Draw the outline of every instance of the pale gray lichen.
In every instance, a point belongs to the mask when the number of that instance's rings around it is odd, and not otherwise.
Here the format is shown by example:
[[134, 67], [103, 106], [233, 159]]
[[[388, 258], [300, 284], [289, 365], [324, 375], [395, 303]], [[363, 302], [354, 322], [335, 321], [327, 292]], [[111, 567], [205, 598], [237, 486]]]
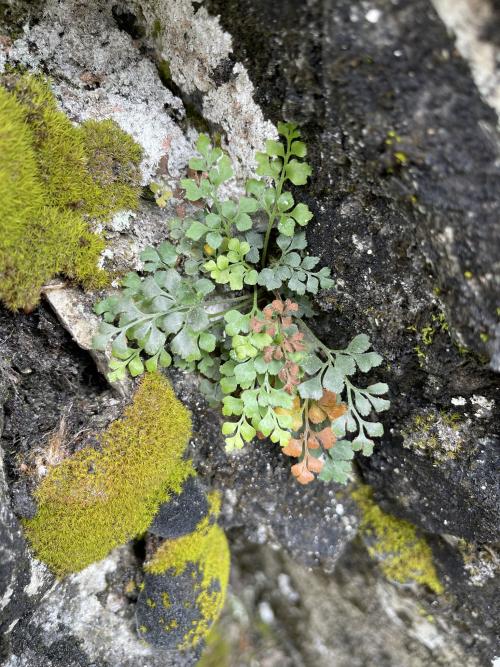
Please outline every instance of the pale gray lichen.
[[[151, 181], [162, 158], [167, 155], [170, 174], [177, 177], [184, 171], [193, 148], [180, 128], [170, 117], [166, 110], [171, 108], [182, 115], [184, 111], [182, 102], [163, 86], [153, 62], [143, 56], [135, 46], [129, 35], [119, 29], [112, 16], [110, 7], [103, 12], [99, 2], [82, 3], [77, 0], [67, 0], [61, 3], [49, 0], [39, 23], [26, 28], [25, 34], [14, 42], [7, 55], [7, 63], [24, 66], [34, 71], [45, 69], [49, 62], [49, 73], [53, 78], [53, 90], [63, 110], [72, 118], [80, 122], [90, 118], [98, 120], [111, 117], [144, 148], [144, 158], [142, 164], [143, 185]], [[98, 81], [98, 85], [89, 85], [89, 79]]]
[[464, 568], [467, 572], [469, 576], [469, 581], [473, 586], [482, 587], [490, 579], [497, 577], [500, 572], [500, 554], [498, 549], [494, 545], [476, 544], [460, 539], [458, 542], [458, 548], [462, 556], [464, 564]]
[[226, 133], [227, 145], [223, 146], [229, 153], [239, 175], [248, 175], [254, 166], [254, 152], [263, 148], [265, 140], [278, 136], [271, 122], [265, 120], [261, 109], [253, 100], [254, 89], [244, 66], [238, 62], [233, 66], [230, 81], [219, 86], [214, 78], [214, 70], [227, 59], [232, 50], [232, 37], [220, 27], [219, 18], [210, 16], [204, 7], [195, 8], [190, 0], [179, 0], [175, 2], [160, 2], [156, 0], [137, 0], [134, 4], [139, 7], [146, 20], [146, 28], [158, 51], [161, 59], [167, 62], [173, 81], [187, 94], [198, 92], [203, 94], [203, 116], [208, 121], [222, 127]]
[[459, 413], [453, 412], [438, 411], [432, 407], [410, 417], [405, 426], [401, 431], [403, 438], [403, 446], [414, 451], [419, 454], [430, 458], [438, 465], [456, 457], [463, 447], [466, 440], [467, 432], [470, 425], [470, 419], [463, 419]]

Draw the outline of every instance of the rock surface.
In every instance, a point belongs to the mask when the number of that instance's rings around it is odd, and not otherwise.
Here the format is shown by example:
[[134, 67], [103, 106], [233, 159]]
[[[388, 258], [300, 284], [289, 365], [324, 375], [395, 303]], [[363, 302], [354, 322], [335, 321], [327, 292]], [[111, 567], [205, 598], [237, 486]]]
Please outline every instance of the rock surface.
[[[322, 312], [315, 325], [326, 341], [340, 345], [365, 330], [388, 363], [375, 376], [391, 385], [393, 408], [386, 418], [386, 436], [371, 459], [363, 459], [360, 472], [385, 510], [410, 520], [430, 536], [438, 572], [447, 590], [444, 596], [387, 582], [356, 539], [357, 513], [349, 494], [319, 483], [300, 489], [290, 477], [288, 464], [272, 445], [260, 442], [229, 458], [222, 449], [219, 415], [206, 408], [191, 377], [176, 372], [172, 377], [178, 394], [194, 413], [194, 436], [190, 451], [203, 484], [223, 490], [222, 522], [233, 545], [232, 593], [220, 629], [224, 641], [212, 644], [213, 665], [376, 666], [489, 665], [498, 654], [498, 532], [500, 512], [498, 406], [500, 334], [496, 310], [498, 303], [498, 136], [496, 115], [482, 100], [468, 68], [428, 0], [358, 3], [343, 0], [276, 3], [254, 0], [161, 3], [148, 0], [115, 3], [55, 0], [45, 3], [2, 3], [0, 34], [10, 32], [16, 41], [0, 40], [0, 60], [50, 73], [61, 107], [75, 120], [112, 117], [144, 146], [143, 182], [160, 177], [175, 191], [165, 212], [145, 200], [135, 214], [120, 214], [108, 226], [109, 247], [103, 265], [119, 272], [140, 268], [139, 251], [165, 237], [165, 220], [181, 202], [175, 195], [176, 180], [184, 173], [200, 123], [223, 136], [242, 175], [251, 171], [251, 155], [274, 130], [271, 122], [292, 118], [303, 126], [315, 174], [306, 198], [316, 217], [308, 232], [312, 250], [331, 268], [338, 287], [333, 298], [318, 300]], [[31, 315], [1, 312], [2, 374], [0, 397], [6, 411], [2, 444], [5, 474], [0, 477], [0, 625], [3, 637], [0, 653], [6, 667], [152, 667], [193, 664], [194, 660], [147, 647], [137, 637], [134, 621], [145, 543], [127, 546], [60, 583], [27, 551], [18, 519], [32, 516], [34, 479], [58, 454], [46, 445], [60, 441], [75, 449], [89, 425], [102, 428], [118, 414], [134, 383], [110, 389], [88, 353], [93, 295], [49, 285], [45, 304]], [[441, 425], [425, 430], [428, 412], [436, 415]], [[493, 99], [486, 84], [481, 89], [488, 101]], [[447, 3], [435, 0], [443, 17]]]

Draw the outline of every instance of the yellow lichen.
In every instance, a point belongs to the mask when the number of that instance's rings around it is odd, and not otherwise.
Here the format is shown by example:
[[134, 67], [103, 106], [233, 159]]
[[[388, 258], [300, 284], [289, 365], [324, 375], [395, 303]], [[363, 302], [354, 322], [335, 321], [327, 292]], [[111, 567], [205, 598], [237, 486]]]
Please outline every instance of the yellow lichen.
[[56, 574], [63, 575], [80, 570], [95, 561], [103, 558], [115, 547], [146, 531], [160, 504], [168, 499], [172, 493], [180, 492], [184, 479], [193, 473], [192, 465], [183, 456], [191, 431], [190, 413], [177, 399], [168, 381], [159, 374], [152, 373], [145, 376], [124, 416], [110, 425], [100, 438], [101, 451], [88, 447], [77, 452], [49, 471], [37, 490], [38, 511], [34, 519], [25, 521], [27, 536], [38, 557], [47, 563]]
[[9, 72], [0, 77], [0, 203], [2, 210], [2, 234], [0, 238], [0, 298], [12, 309], [31, 309], [37, 304], [43, 283], [59, 273], [81, 283], [86, 288], [102, 287], [108, 280], [107, 274], [97, 266], [100, 255], [105, 246], [103, 239], [89, 228], [89, 218], [105, 219], [118, 210], [137, 207], [140, 188], [140, 170], [141, 148], [112, 121], [88, 121], [77, 127], [59, 110], [48, 83], [43, 77]]
[[418, 537], [414, 526], [408, 522], [397, 518], [382, 511], [374, 501], [371, 489], [365, 485], [361, 485], [351, 494], [361, 511], [360, 532], [366, 539], [370, 556], [377, 560], [386, 577], [400, 583], [407, 583], [413, 581], [427, 586], [437, 594], [441, 594], [444, 589], [437, 575], [433, 562], [431, 549], [424, 538]]
[[216, 523], [216, 518], [220, 511], [221, 497], [216, 491], [209, 495], [209, 513], [197, 526], [193, 533], [171, 540], [165, 541], [158, 549], [152, 558], [145, 566], [146, 572], [159, 575], [171, 571], [173, 576], [181, 575], [191, 566], [195, 567], [194, 579], [198, 579], [197, 574], [201, 575], [200, 583], [195, 583], [196, 605], [200, 611], [201, 619], [193, 623], [193, 627], [186, 632], [178, 648], [182, 650], [195, 646], [206, 637], [210, 629], [219, 616], [224, 604], [229, 576], [230, 556], [227, 540], [223, 531]]

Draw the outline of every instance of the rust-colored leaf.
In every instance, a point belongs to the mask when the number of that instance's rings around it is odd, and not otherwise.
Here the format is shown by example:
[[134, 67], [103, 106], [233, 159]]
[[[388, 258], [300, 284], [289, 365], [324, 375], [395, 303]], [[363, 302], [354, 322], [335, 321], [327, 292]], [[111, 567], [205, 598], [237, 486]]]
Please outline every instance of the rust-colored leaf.
[[308, 417], [310, 421], [314, 424], [318, 424], [322, 422], [326, 419], [326, 415], [324, 411], [319, 407], [317, 403], [313, 403], [308, 410]]
[[336, 437], [331, 428], [332, 427], [327, 427], [316, 433], [316, 436], [320, 439], [321, 443], [325, 449], [331, 448], [336, 441]]
[[307, 445], [309, 449], [318, 449], [320, 445], [318, 439], [312, 435], [308, 437], [307, 444]]
[[308, 457], [307, 458], [307, 466], [308, 470], [314, 473], [320, 473], [323, 467], [324, 463], [321, 459], [310, 456]]
[[284, 448], [282, 448], [282, 452], [288, 456], [297, 458], [301, 456], [303, 447], [302, 446], [302, 441], [292, 438]]
[[291, 468], [292, 473], [296, 478], [299, 483], [304, 485], [309, 483], [315, 479], [313, 472], [312, 474], [305, 466], [303, 461], [302, 463], [296, 464]]

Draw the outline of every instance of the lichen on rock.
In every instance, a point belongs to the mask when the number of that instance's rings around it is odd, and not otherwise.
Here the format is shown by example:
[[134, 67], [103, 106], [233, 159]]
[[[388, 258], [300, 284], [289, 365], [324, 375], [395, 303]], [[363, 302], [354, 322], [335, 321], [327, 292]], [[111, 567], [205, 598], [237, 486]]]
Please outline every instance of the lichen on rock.
[[115, 421], [99, 437], [99, 451], [90, 446], [80, 450], [50, 470], [37, 489], [38, 513], [33, 519], [24, 522], [27, 536], [38, 557], [49, 565], [56, 574], [63, 575], [81, 570], [88, 565], [105, 557], [112, 549], [145, 532], [161, 503], [180, 490], [185, 479], [193, 472], [191, 462], [182, 457], [192, 430], [189, 412], [177, 399], [168, 382], [160, 374], [148, 374], [141, 383], [130, 406], [125, 410], [123, 418]]
[[199, 652], [203, 646], [210, 630], [222, 611], [225, 599], [229, 576], [230, 558], [228, 543], [223, 531], [217, 524], [217, 517], [220, 511], [220, 496], [218, 492], [211, 492], [208, 497], [210, 509], [208, 515], [200, 521], [193, 532], [177, 538], [164, 541], [145, 565], [144, 588], [138, 600], [137, 613], [137, 624], [140, 635], [149, 642], [155, 645], [182, 651], [193, 650]]
[[387, 578], [400, 583], [408, 583], [412, 581], [428, 586], [434, 593], [440, 594], [445, 590], [437, 575], [433, 562], [431, 549], [424, 538], [418, 536], [413, 525], [406, 521], [395, 517], [382, 511], [374, 501], [371, 489], [366, 485], [362, 485], [353, 491], [352, 496], [358, 505], [361, 512], [360, 531], [370, 555], [380, 563], [380, 567]]
[[409, 421], [408, 426], [402, 429], [401, 433], [403, 437], [403, 446], [425, 456], [429, 457], [438, 465], [457, 457], [460, 453], [464, 446], [466, 433], [469, 425], [457, 412], [438, 411], [432, 408], [428, 408], [417, 414]]
[[105, 220], [120, 209], [137, 207], [139, 195], [141, 148], [112, 121], [88, 121], [80, 126], [74, 126], [66, 115], [58, 109], [48, 81], [40, 76], [10, 70], [0, 77], [0, 151], [2, 158], [0, 169], [0, 201], [2, 206], [4, 230], [0, 243], [1, 299], [12, 309], [32, 309], [38, 302], [42, 285], [57, 274], [63, 274], [89, 288], [102, 287], [108, 280], [106, 272], [99, 268], [98, 261], [105, 244], [102, 236], [93, 232], [89, 223], [92, 219]]

